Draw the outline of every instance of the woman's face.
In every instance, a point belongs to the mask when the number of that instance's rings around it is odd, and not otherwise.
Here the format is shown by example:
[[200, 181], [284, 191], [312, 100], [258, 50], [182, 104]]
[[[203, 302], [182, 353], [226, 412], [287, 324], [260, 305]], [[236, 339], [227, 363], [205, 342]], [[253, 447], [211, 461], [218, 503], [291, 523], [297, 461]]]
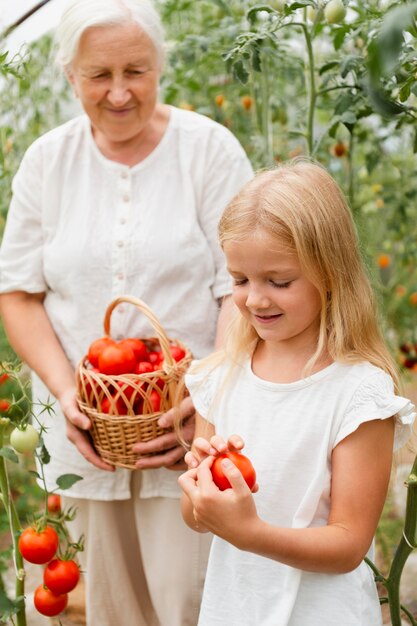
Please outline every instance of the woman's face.
[[148, 125], [155, 110], [160, 71], [160, 64], [156, 49], [148, 35], [135, 24], [131, 24], [93, 27], [86, 30], [81, 37], [76, 55], [68, 71], [68, 76], [76, 94], [91, 121], [95, 138], [110, 142], [122, 143], [141, 135]]

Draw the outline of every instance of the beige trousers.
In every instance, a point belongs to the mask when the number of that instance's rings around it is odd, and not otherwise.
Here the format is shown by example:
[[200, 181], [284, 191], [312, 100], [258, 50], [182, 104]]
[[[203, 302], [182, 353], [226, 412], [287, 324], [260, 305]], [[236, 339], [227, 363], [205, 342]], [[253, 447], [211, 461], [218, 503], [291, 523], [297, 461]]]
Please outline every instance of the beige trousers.
[[[108, 501], [96, 501], [63, 497], [64, 506], [77, 506], [76, 518], [68, 526], [74, 542], [84, 533], [85, 539], [85, 550], [78, 555], [85, 579], [87, 626], [196, 626], [210, 543], [212, 535], [196, 533], [187, 527], [182, 519], [179, 498], [162, 498], [140, 499], [136, 496], [130, 500]], [[132, 494], [137, 494], [140, 471], [132, 472]]]

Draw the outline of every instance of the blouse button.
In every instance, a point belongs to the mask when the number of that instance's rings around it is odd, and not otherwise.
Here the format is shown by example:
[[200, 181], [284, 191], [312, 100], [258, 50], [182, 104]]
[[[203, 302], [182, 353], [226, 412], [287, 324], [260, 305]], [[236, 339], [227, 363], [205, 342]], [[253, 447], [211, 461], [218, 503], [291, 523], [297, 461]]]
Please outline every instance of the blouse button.
[[124, 274], [120, 272], [120, 273], [117, 274], [117, 278], [120, 280], [123, 280], [124, 276]]
[[128, 194], [124, 194], [123, 197], [123, 201], [125, 202], [129, 202], [130, 200], [130, 196]]
[[124, 242], [121, 240], [120, 239], [117, 243], [117, 246], [120, 248], [124, 246]]
[[124, 170], [121, 173], [121, 178], [126, 179], [128, 176], [128, 172]]
[[125, 224], [126, 222], [126, 218], [122, 217], [121, 219], [120, 217], [120, 224]]

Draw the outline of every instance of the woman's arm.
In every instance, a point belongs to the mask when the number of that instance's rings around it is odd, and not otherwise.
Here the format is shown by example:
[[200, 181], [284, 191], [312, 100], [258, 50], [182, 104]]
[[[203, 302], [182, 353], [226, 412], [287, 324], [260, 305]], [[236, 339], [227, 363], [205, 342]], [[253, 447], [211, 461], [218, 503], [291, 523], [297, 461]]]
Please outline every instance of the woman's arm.
[[[138, 454], [148, 455], [152, 453], [153, 456], [145, 457], [141, 458], [136, 464], [136, 468], [141, 469], [146, 469], [164, 467], [174, 470], [183, 470], [187, 467], [184, 461], [184, 448], [178, 441], [175, 432], [170, 432], [145, 443], [134, 444], [133, 451]], [[161, 427], [168, 428], [172, 427], [178, 415], [177, 411], [181, 411], [181, 417], [184, 421], [183, 432], [183, 437], [185, 441], [190, 443], [194, 440], [195, 420], [195, 410], [191, 400], [188, 396], [182, 403], [179, 409], [172, 409], [168, 411], [159, 419], [158, 423]], [[222, 345], [226, 329], [231, 318], [234, 305], [231, 296], [225, 296], [221, 304], [218, 318], [215, 345], [216, 350]]]
[[49, 320], [43, 304], [45, 293], [32, 294], [21, 291], [0, 294], [0, 310], [5, 330], [11, 345], [22, 360], [40, 377], [51, 393], [60, 403], [67, 421], [67, 436], [85, 458], [91, 463], [101, 469], [112, 471], [115, 469], [102, 460], [95, 452], [90, 442], [87, 432], [91, 425], [89, 418], [79, 411], [76, 401], [75, 380], [73, 368], [66, 356]]
[[[179, 479], [190, 505], [185, 499], [185, 515], [187, 523], [209, 530], [242, 550], [246, 550], [302, 570], [326, 573], [346, 573], [357, 567], [363, 559], [370, 546], [383, 508], [390, 477], [394, 429], [393, 419], [367, 421], [337, 445], [333, 452], [332, 465], [331, 508], [327, 526], [295, 529], [276, 527], [260, 519], [257, 513], [254, 499], [242, 476], [233, 464], [225, 462], [224, 470], [233, 488], [220, 493], [212, 481], [210, 468], [211, 458], [206, 458], [195, 472], [195, 478], [188, 472]], [[279, 501], [269, 506], [280, 506]]]

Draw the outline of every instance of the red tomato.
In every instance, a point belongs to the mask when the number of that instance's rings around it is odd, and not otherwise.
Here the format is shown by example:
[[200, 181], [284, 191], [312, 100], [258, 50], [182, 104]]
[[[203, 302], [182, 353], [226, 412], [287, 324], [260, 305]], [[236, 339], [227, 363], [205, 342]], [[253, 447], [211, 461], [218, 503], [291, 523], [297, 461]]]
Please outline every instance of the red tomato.
[[100, 372], [109, 375], [118, 375], [127, 373], [131, 373], [135, 370], [136, 360], [133, 350], [128, 346], [124, 346], [115, 343], [104, 348], [100, 354], [98, 360], [98, 365]]
[[9, 375], [8, 373], [4, 373], [0, 375], [0, 385], [7, 381], [9, 379]]
[[133, 351], [137, 362], [144, 361], [148, 361], [148, 350], [144, 342], [137, 338], [128, 338], [120, 341], [119, 345], [126, 346], [130, 347]]
[[159, 394], [156, 390], [152, 390], [149, 396], [149, 400], [151, 407], [151, 412], [156, 412], [160, 411], [161, 403], [161, 398]]
[[59, 539], [55, 529], [47, 525], [42, 531], [38, 532], [32, 527], [25, 528], [19, 538], [18, 545], [20, 552], [25, 559], [29, 562], [37, 564], [43, 564], [48, 562], [54, 557], [59, 545]]
[[170, 351], [172, 356], [176, 362], [178, 362], [182, 360], [185, 356], [186, 352], [181, 347], [177, 346], [170, 346]]
[[65, 594], [73, 590], [78, 584], [80, 577], [80, 571], [78, 566], [74, 560], [68, 560], [54, 559], [49, 562], [44, 571], [44, 584], [55, 594]]
[[102, 399], [101, 404], [101, 412], [110, 415], [127, 415], [127, 409], [122, 399], [118, 398], [115, 402], [110, 401], [107, 396]]
[[150, 351], [148, 354], [149, 361], [153, 364], [162, 362], [163, 360], [163, 355], [162, 351]]
[[62, 612], [66, 608], [68, 601], [68, 594], [57, 595], [47, 588], [42, 585], [38, 586], [34, 595], [34, 604], [38, 612], [49, 617], [55, 616]]
[[243, 454], [236, 452], [227, 452], [217, 457], [212, 464], [211, 469], [213, 480], [221, 491], [232, 487], [230, 483], [223, 471], [221, 463], [223, 459], [227, 458], [239, 469], [250, 489], [252, 489], [256, 482], [256, 473], [250, 460]]
[[52, 513], [60, 512], [61, 510], [61, 498], [59, 494], [49, 494], [47, 500], [47, 507], [49, 512]]
[[10, 404], [7, 400], [3, 399], [0, 399], [0, 413], [6, 413], [9, 409], [10, 408]]
[[153, 364], [148, 361], [141, 361], [136, 364], [135, 371], [136, 374], [141, 374], [151, 372], [154, 370]]
[[104, 348], [115, 343], [110, 337], [103, 337], [94, 341], [93, 341], [89, 348], [88, 353], [88, 359], [93, 367], [98, 367], [98, 360], [100, 355]]

